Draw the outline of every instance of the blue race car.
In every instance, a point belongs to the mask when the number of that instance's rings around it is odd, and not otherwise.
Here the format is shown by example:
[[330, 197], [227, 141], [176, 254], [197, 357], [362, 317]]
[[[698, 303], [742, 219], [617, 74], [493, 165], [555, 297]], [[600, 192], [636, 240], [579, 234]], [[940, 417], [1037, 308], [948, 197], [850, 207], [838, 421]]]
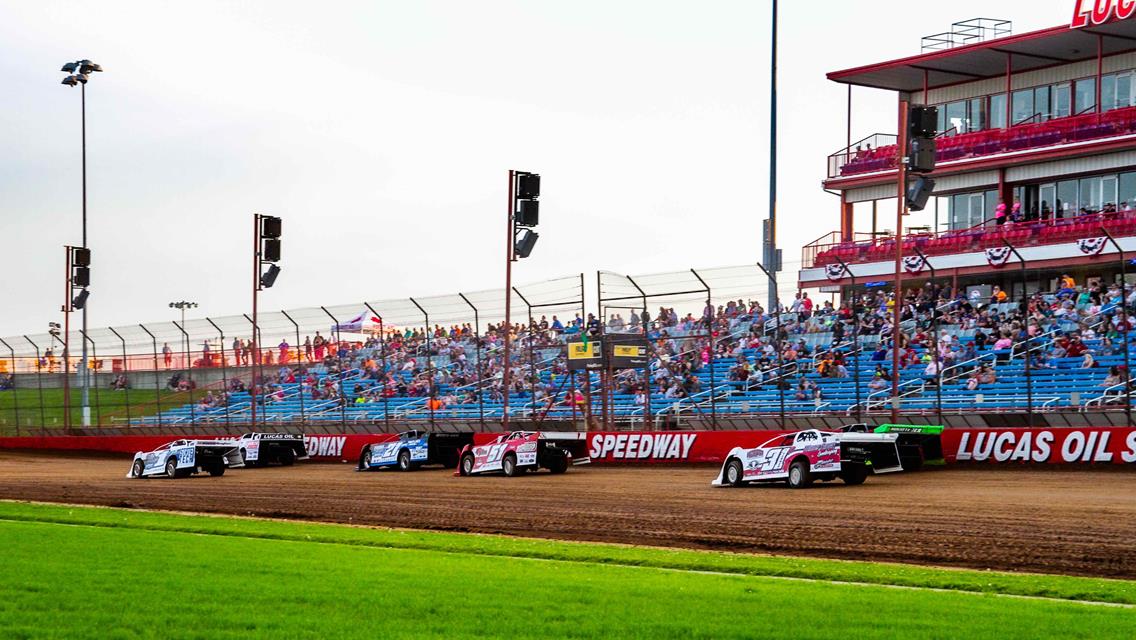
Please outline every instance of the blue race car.
[[465, 447], [473, 443], [473, 433], [429, 433], [412, 430], [398, 434], [397, 438], [365, 445], [362, 449], [359, 460], [357, 470], [364, 471], [387, 467], [396, 467], [400, 470], [407, 471], [426, 465], [440, 465], [447, 468], [457, 467], [460, 451]]

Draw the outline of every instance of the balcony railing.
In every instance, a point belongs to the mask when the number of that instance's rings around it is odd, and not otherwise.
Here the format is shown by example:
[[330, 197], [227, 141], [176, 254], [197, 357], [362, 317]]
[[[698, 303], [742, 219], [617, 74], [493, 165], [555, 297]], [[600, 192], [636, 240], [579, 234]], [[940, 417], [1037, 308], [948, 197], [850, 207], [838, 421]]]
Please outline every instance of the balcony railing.
[[[904, 238], [904, 255], [913, 255], [916, 247], [928, 256], [966, 253], [1002, 246], [1005, 239], [1017, 247], [1054, 244], [1102, 236], [1102, 226], [1115, 236], [1136, 236], [1136, 209], [1129, 208], [1125, 210], [1095, 213], [1066, 218], [1012, 222], [997, 226], [992, 220], [971, 228], [937, 233], [924, 233], [910, 234]], [[887, 236], [864, 240], [854, 238], [848, 241], [839, 241], [839, 232], [833, 232], [804, 247], [802, 259], [804, 268], [823, 266], [843, 261], [849, 264], [875, 262], [895, 259], [895, 236]]]
[[[1035, 122], [1041, 117], [1037, 115], [1007, 129], [995, 129], [950, 135], [943, 135], [937, 138], [937, 159], [939, 163], [1053, 146], [1063, 144], [1088, 141], [1136, 133], [1136, 107], [1127, 107], [1102, 113], [1091, 113]], [[886, 134], [876, 134], [828, 157], [828, 178], [843, 177], [895, 170], [899, 159], [895, 136], [886, 144], [868, 144], [873, 140], [880, 142], [886, 141]]]

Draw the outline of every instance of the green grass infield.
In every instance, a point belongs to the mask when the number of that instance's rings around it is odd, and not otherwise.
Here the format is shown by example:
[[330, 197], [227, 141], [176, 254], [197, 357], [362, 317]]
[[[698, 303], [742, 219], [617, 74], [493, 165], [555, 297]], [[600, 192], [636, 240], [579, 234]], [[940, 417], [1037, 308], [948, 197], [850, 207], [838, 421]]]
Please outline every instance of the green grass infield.
[[360, 637], [549, 637], [692, 638], [751, 637], [830, 638], [851, 632], [878, 637], [1136, 638], [1136, 583], [1128, 581], [914, 567], [906, 565], [793, 558], [582, 543], [82, 507], [0, 502], [0, 637], [215, 638], [259, 636], [315, 638]]

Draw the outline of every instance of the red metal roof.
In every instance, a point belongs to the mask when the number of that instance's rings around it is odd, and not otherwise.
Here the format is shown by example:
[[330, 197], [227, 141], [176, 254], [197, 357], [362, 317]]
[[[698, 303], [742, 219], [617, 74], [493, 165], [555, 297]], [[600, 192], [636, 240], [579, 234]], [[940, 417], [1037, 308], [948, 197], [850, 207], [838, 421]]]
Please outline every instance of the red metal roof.
[[827, 78], [840, 83], [907, 92], [922, 91], [926, 77], [927, 87], [932, 88], [1006, 75], [1008, 57], [1012, 62], [1011, 72], [1016, 73], [1096, 58], [1099, 40], [1105, 56], [1136, 50], [1136, 18], [1076, 29], [1064, 26], [1004, 37], [881, 63], [829, 73]]

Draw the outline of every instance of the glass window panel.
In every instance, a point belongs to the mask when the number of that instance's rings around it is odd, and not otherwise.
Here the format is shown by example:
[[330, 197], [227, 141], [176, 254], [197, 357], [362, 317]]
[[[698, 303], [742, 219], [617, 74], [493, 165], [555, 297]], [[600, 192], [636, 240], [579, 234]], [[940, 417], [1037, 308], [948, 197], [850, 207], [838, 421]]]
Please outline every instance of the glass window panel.
[[1116, 205], [1117, 201], [1117, 176], [1111, 175], [1102, 177], [1102, 183], [1101, 205]]
[[982, 193], [978, 193], [970, 195], [969, 202], [970, 214], [969, 227], [973, 227], [980, 224], [984, 221], [984, 204], [983, 206], [984, 197]]
[[969, 131], [979, 131], [987, 129], [986, 106], [986, 97], [969, 100]]
[[1049, 219], [1053, 217], [1053, 213], [1056, 205], [1056, 184], [1052, 183], [1041, 185], [1039, 189], [1039, 214], [1042, 219]]
[[953, 129], [959, 133], [967, 132], [966, 117], [966, 109], [967, 105], [966, 101], [959, 101], [947, 104], [946, 125], [947, 129]]
[[1101, 101], [1102, 111], [1107, 111], [1115, 108], [1116, 102], [1116, 75], [1108, 75], [1102, 77], [1101, 92]]
[[1094, 110], [1096, 106], [1096, 83], [1095, 78], [1089, 78], [1076, 81], [1075, 86], [1075, 103], [1074, 115], [1077, 115], [1090, 112]]
[[1119, 187], [1118, 200], [1123, 204], [1136, 205], [1136, 173], [1124, 173], [1119, 175]]
[[1050, 86], [1043, 86], [1035, 89], [1034, 107], [1034, 111], [1040, 114], [1039, 121], [1044, 121], [1050, 118]]
[[1052, 104], [1052, 117], [1057, 118], [1068, 117], [1071, 113], [1071, 86], [1067, 84], [1056, 85], [1053, 89]]
[[1015, 91], [1012, 95], [1012, 107], [1011, 124], [1016, 125], [1021, 124], [1032, 117], [1035, 113], [1034, 104], [1034, 94], [1033, 90], [1021, 90]]
[[998, 94], [990, 97], [990, 105], [989, 109], [990, 121], [990, 127], [995, 129], [1006, 128], [1006, 94]]
[[989, 220], [994, 219], [995, 211], [998, 200], [998, 192], [995, 190], [985, 191], [984, 198], [984, 219]]
[[1132, 74], [1129, 72], [1116, 75], [1116, 108], [1123, 108], [1132, 106]]
[[1059, 217], [1072, 217], [1077, 209], [1079, 185], [1077, 180], [1062, 181], [1058, 183], [1058, 194], [1057, 192]]
[[937, 112], [937, 121], [936, 128], [937, 132], [941, 133], [945, 132], [948, 127], [945, 126], [946, 120], [946, 112], [945, 105], [938, 105]]
[[965, 220], [969, 218], [968, 207], [968, 203], [965, 196], [956, 196], [949, 197], [950, 214], [950, 229], [960, 229], [966, 227]]
[[1080, 195], [1077, 214], [1094, 213], [1100, 210], [1101, 203], [1101, 177], [1092, 177], [1080, 179]]

